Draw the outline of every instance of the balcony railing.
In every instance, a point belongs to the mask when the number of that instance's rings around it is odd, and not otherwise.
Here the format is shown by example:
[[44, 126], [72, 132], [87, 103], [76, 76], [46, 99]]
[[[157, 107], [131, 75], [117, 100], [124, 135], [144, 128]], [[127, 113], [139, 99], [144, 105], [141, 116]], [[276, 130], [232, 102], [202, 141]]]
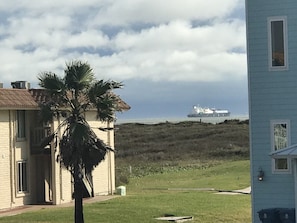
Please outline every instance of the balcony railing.
[[36, 127], [31, 130], [31, 138], [30, 142], [31, 148], [31, 153], [44, 153], [46, 150], [47, 149], [42, 146], [41, 147], [41, 142], [47, 137], [51, 134], [51, 128], [49, 127]]

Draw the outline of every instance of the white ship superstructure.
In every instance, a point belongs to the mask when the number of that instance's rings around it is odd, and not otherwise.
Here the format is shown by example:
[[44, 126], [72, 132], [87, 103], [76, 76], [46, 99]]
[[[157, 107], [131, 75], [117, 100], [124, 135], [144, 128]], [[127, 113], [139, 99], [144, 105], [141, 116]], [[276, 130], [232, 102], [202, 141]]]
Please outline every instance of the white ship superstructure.
[[230, 116], [230, 112], [228, 110], [224, 109], [218, 109], [214, 108], [202, 107], [198, 105], [194, 105], [192, 110], [188, 115], [188, 117], [219, 117]]

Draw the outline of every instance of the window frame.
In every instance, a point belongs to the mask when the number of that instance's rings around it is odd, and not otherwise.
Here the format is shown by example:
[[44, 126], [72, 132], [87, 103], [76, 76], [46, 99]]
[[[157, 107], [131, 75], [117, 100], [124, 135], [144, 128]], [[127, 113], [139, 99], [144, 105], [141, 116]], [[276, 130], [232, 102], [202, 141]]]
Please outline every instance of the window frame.
[[16, 193], [20, 195], [29, 193], [29, 173], [28, 162], [25, 160], [21, 160], [16, 162], [16, 178], [17, 176], [16, 183]]
[[[272, 120], [270, 125], [271, 133], [271, 151], [273, 152], [278, 151], [275, 149], [274, 126], [277, 124], [286, 124], [286, 135], [287, 143], [285, 147], [281, 148], [282, 149], [290, 146], [291, 144], [291, 133], [290, 135], [291, 129], [290, 124], [290, 120]], [[276, 168], [276, 163], [278, 159], [272, 158], [272, 172], [275, 173], [290, 173], [291, 171], [291, 159], [287, 158], [281, 158], [287, 160], [287, 167], [286, 169], [282, 169]]]
[[[287, 17], [285, 16], [276, 16], [274, 17], [269, 17], [267, 21], [268, 31], [268, 62], [269, 70], [272, 71], [279, 71], [288, 70], [289, 65], [288, 64], [288, 42], [287, 23]], [[271, 33], [272, 29], [271, 28], [272, 22], [276, 22], [278, 21], [282, 21], [283, 23], [283, 33], [284, 57], [284, 66], [273, 66], [272, 59], [272, 37]]]
[[24, 110], [17, 110], [16, 113], [16, 135], [17, 141], [22, 141], [26, 139], [26, 111]]

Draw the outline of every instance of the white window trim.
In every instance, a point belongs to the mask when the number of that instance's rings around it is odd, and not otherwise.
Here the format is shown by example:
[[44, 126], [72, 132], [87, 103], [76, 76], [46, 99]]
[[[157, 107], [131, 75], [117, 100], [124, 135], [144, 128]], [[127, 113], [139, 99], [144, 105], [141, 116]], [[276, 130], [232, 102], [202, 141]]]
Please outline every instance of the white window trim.
[[[269, 71], [281, 71], [288, 70], [289, 66], [288, 65], [288, 45], [287, 26], [287, 16], [276, 16], [274, 17], [270, 17], [267, 19], [268, 35], [268, 61]], [[285, 66], [272, 66], [272, 57], [271, 38], [271, 22], [273, 22], [274, 21], [283, 21], [284, 48], [284, 59]]]
[[[17, 197], [21, 197], [26, 195], [29, 194], [29, 166], [27, 160], [20, 160], [16, 162], [16, 185], [15, 183], [16, 195]], [[27, 190], [25, 191], [19, 191], [19, 174], [18, 167], [19, 163], [26, 163], [26, 172]]]
[[[290, 120], [273, 120], [270, 122], [271, 140], [271, 151], [274, 152], [275, 152], [274, 147], [274, 127], [275, 124], [286, 124], [287, 126], [287, 146], [290, 146], [291, 144], [291, 131]], [[270, 158], [272, 159], [272, 172], [275, 173], [279, 174], [284, 173], [291, 173], [291, 159], [288, 158], [287, 161], [288, 169], [276, 169], [275, 166], [275, 160], [274, 158]]]
[[[16, 137], [17, 141], [24, 141], [26, 140], [26, 136], [27, 132], [26, 125], [27, 121], [26, 120], [27, 117], [26, 112], [25, 110], [17, 110], [16, 113]], [[19, 126], [18, 113], [20, 111], [24, 112], [24, 121], [23, 119], [24, 123], [23, 122], [24, 126], [24, 132], [25, 136], [23, 137], [19, 137], [18, 134], [18, 127], [19, 129], [18, 124]]]

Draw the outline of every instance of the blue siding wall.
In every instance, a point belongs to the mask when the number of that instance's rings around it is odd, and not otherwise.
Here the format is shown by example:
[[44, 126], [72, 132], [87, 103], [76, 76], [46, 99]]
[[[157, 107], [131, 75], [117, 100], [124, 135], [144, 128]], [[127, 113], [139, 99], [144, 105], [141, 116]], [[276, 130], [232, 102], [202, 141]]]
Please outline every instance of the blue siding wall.
[[[290, 120], [290, 136], [291, 144], [297, 144], [297, 11], [297, 0], [285, 0], [281, 1], [273, 0], [246, 0], [246, 4], [248, 51], [248, 71], [249, 91], [250, 115], [251, 164], [252, 186], [252, 205], [253, 223], [260, 223], [257, 212], [262, 209], [276, 207], [295, 207], [294, 184], [294, 177], [292, 172], [288, 173], [273, 173], [272, 166], [272, 160], [269, 154], [271, 151], [271, 133], [270, 124], [272, 120]], [[287, 16], [288, 58], [288, 69], [284, 71], [269, 71], [268, 58], [268, 41], [267, 18], [274, 16]], [[257, 179], [258, 170], [260, 166], [265, 173], [264, 181], [260, 182]]]

